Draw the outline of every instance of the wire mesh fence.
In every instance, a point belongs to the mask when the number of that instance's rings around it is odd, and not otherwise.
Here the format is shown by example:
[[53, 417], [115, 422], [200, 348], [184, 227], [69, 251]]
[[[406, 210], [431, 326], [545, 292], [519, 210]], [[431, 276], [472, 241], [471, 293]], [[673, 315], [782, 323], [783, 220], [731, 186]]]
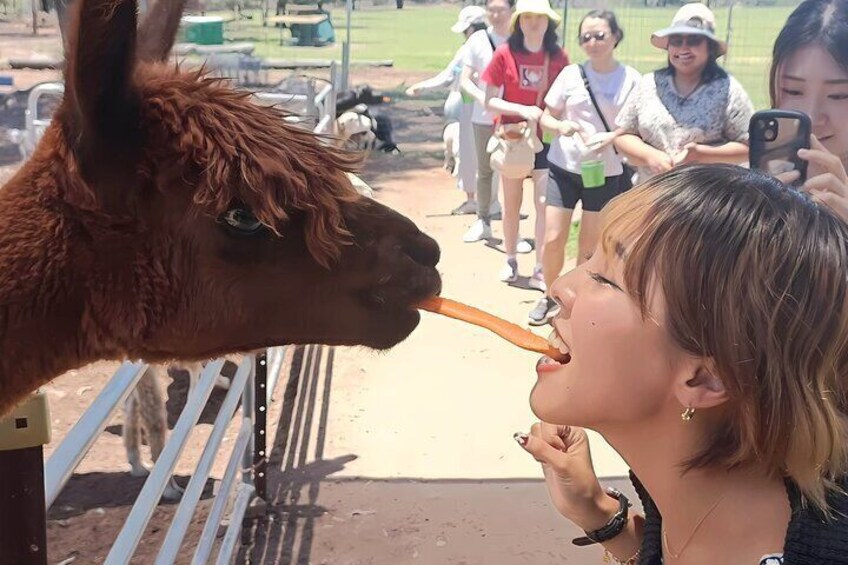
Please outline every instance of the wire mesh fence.
[[[709, 3], [716, 17], [717, 35], [729, 44], [728, 54], [719, 61], [723, 67], [740, 81], [751, 97], [757, 109], [768, 107], [768, 77], [773, 43], [790, 12], [800, 1], [788, 3], [767, 2]], [[665, 52], [650, 45], [650, 37], [653, 32], [670, 25], [674, 14], [680, 8], [680, 2], [663, 6], [646, 6], [644, 1], [636, 3], [624, 0], [589, 1], [585, 0], [570, 0], [566, 3], [560, 2], [556, 9], [564, 15], [563, 38], [565, 47], [573, 60], [582, 60], [582, 53], [577, 42], [578, 27], [583, 17], [592, 9], [612, 9], [626, 36], [617, 51], [618, 59], [644, 73], [665, 66], [667, 62]]]

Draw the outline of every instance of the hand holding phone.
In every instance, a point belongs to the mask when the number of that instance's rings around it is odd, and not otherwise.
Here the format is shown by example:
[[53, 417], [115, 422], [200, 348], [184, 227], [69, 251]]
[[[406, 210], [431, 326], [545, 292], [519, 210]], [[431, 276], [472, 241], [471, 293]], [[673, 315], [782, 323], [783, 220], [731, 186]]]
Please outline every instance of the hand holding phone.
[[811, 123], [810, 118], [804, 113], [786, 110], [764, 110], [755, 113], [750, 120], [749, 127], [750, 162], [751, 168], [776, 176], [780, 174], [796, 170], [799, 174], [795, 184], [803, 185], [807, 178], [807, 161], [798, 156], [799, 149], [810, 149]]

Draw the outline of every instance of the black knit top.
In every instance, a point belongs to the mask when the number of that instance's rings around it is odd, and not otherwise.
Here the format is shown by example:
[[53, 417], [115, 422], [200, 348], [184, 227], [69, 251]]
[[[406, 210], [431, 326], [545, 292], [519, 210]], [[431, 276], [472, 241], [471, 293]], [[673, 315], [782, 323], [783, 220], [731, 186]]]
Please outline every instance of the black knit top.
[[[829, 494], [828, 501], [833, 511], [833, 519], [828, 522], [814, 509], [802, 507], [800, 492], [795, 484], [787, 480], [787, 492], [791, 507], [791, 516], [783, 551], [784, 565], [848, 565], [848, 496], [837, 494]], [[630, 478], [642, 502], [645, 515], [644, 536], [642, 543], [639, 565], [663, 565], [661, 535], [662, 519], [657, 507], [635, 475], [631, 471]], [[848, 493], [848, 475], [838, 481], [842, 488]]]

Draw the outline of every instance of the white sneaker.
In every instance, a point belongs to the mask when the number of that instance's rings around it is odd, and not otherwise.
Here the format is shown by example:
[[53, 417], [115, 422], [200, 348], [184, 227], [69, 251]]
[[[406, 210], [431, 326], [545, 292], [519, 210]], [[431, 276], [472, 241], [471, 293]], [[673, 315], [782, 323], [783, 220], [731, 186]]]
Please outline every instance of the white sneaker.
[[533, 252], [533, 246], [526, 240], [522, 239], [518, 241], [516, 248], [517, 253], [526, 254]]
[[533, 274], [528, 281], [528, 286], [546, 293], [546, 287], [542, 271], [540, 268], [534, 268]]
[[499, 280], [503, 282], [510, 283], [515, 282], [518, 278], [518, 265], [516, 259], [509, 259], [500, 272], [499, 276]]
[[467, 243], [471, 243], [492, 238], [492, 233], [491, 226], [487, 224], [482, 220], [478, 218], [466, 232], [463, 237], [463, 241]]
[[477, 205], [476, 201], [472, 200], [467, 200], [459, 206], [451, 211], [451, 215], [462, 215], [477, 214]]

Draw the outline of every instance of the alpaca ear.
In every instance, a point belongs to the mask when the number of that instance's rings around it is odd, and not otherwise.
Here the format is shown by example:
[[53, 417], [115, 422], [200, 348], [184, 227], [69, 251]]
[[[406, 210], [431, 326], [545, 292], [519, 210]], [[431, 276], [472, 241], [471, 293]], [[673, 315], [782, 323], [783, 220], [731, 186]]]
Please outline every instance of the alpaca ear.
[[138, 53], [139, 60], [150, 62], [162, 62], [166, 61], [175, 41], [186, 0], [157, 0], [140, 25]]
[[[119, 185], [122, 178], [126, 180], [128, 167], [132, 168], [138, 153], [140, 138], [138, 121], [139, 93], [134, 84], [137, 13], [136, 0], [78, 0], [71, 5], [73, 10], [68, 37], [65, 78], [66, 83], [65, 100], [71, 148], [76, 157], [81, 174], [88, 186], [89, 193], [68, 195], [69, 199], [81, 205], [106, 207], [110, 203], [116, 203], [120, 198], [119, 193], [128, 187]], [[105, 187], [111, 187], [113, 194], [105, 193]]]

